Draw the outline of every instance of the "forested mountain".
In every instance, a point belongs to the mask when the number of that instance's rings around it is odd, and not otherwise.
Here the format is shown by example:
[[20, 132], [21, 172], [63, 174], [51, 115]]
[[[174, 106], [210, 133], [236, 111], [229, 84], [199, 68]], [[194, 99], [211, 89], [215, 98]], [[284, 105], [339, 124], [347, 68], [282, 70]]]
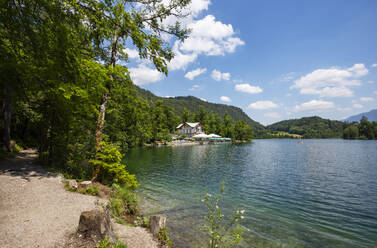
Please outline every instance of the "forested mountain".
[[343, 134], [343, 127], [344, 123], [343, 122], [326, 119], [321, 118], [316, 116], [312, 117], [306, 117], [299, 119], [294, 119], [281, 121], [270, 125], [265, 128], [271, 131], [282, 131], [287, 132], [293, 134], [297, 134], [301, 135], [305, 138], [341, 138]]
[[369, 121], [377, 121], [377, 109], [375, 109], [368, 112], [360, 113], [360, 114], [349, 117], [343, 121], [350, 122], [360, 122], [363, 116], [367, 117]]
[[141, 88], [137, 86], [134, 87], [142, 97], [146, 100], [152, 103], [156, 102], [158, 100], [162, 100], [164, 105], [171, 107], [176, 115], [181, 116], [183, 113], [185, 108], [192, 113], [198, 112], [202, 107], [206, 110], [222, 117], [226, 113], [235, 121], [241, 120], [252, 126], [256, 134], [261, 133], [264, 129], [263, 125], [253, 120], [241, 109], [237, 107], [223, 104], [218, 104], [204, 101], [200, 99], [193, 96], [182, 96], [167, 98], [159, 97], [155, 95], [149, 91]]

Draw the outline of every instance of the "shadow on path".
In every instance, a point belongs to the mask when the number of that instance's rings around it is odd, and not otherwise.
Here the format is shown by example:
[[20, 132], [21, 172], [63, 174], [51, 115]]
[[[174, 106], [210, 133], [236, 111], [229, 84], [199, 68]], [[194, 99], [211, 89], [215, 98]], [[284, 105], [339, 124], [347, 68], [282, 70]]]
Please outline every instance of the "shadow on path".
[[0, 175], [18, 176], [28, 181], [33, 177], [36, 178], [49, 177], [53, 177], [57, 175], [56, 173], [47, 172], [40, 166], [36, 164], [37, 155], [37, 151], [33, 149], [27, 149], [29, 150], [24, 150], [17, 154], [15, 158], [9, 158], [0, 160]]

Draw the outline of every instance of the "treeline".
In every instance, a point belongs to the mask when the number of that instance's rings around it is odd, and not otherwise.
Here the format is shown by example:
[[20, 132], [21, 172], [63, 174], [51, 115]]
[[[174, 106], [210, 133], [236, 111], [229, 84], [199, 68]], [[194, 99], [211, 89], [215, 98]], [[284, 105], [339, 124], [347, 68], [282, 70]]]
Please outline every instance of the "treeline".
[[[146, 1], [47, 0], [29, 1], [0, 1], [0, 94], [3, 105], [1, 114], [2, 124], [2, 145], [5, 150], [12, 151], [15, 141], [23, 147], [37, 147], [39, 154], [39, 158], [44, 165], [53, 166], [75, 177], [102, 181], [109, 183], [113, 181], [137, 185], [133, 177], [129, 175], [122, 164], [119, 149], [125, 150], [130, 147], [168, 139], [182, 119], [171, 107], [159, 100], [152, 103], [140, 96], [133, 86], [127, 69], [121, 61], [129, 61], [124, 48], [131, 43], [139, 52], [140, 58], [150, 60], [159, 71], [167, 74], [167, 63], [173, 56], [171, 49], [161, 36], [165, 32], [181, 40], [187, 38], [187, 30], [183, 29], [178, 23], [172, 26], [162, 26], [162, 20], [172, 15], [178, 17], [189, 1], [173, 1], [168, 5], [161, 5], [158, 0]], [[188, 120], [202, 121], [207, 131], [238, 139], [249, 139], [251, 135], [250, 127], [243, 122], [235, 122], [228, 116], [216, 116], [204, 110], [187, 115]]]
[[[343, 134], [343, 123], [339, 121], [335, 121], [321, 118], [316, 116], [312, 117], [305, 117], [300, 119], [296, 119], [281, 121], [273, 124], [266, 127], [266, 132], [261, 136], [264, 138], [270, 138], [271, 134], [278, 131], [288, 132], [287, 133], [300, 135], [304, 138], [341, 138]], [[274, 137], [274, 135], [271, 136]]]
[[1, 144], [5, 150], [11, 151], [14, 145], [13, 140], [25, 147], [38, 147], [39, 157], [43, 164], [56, 167], [76, 177], [102, 181], [124, 183], [135, 186], [134, 178], [129, 175], [120, 161], [121, 157], [117, 145], [123, 148], [157, 140], [165, 137], [173, 130], [178, 121], [171, 109], [159, 102], [152, 105], [138, 96], [132, 85], [127, 68], [120, 61], [127, 62], [129, 58], [124, 48], [131, 45], [139, 51], [140, 58], [151, 61], [157, 70], [167, 75], [167, 62], [173, 58], [172, 50], [162, 37], [165, 32], [179, 40], [186, 39], [188, 32], [177, 23], [171, 26], [162, 25], [164, 19], [172, 15], [179, 18], [183, 10], [190, 1], [172, 1], [166, 6], [156, 0], [148, 1], [137, 0], [133, 1], [59, 0], [34, 0], [0, 1], [0, 87], [3, 106], [1, 114], [3, 139]]
[[377, 139], [377, 122], [373, 121], [373, 122], [368, 121], [367, 117], [363, 116], [360, 121], [360, 123], [355, 122], [351, 123], [346, 123], [343, 132], [343, 138], [346, 139], [364, 139], [373, 140]]
[[218, 115], [223, 118], [224, 114], [231, 116], [229, 117], [235, 121], [242, 120], [253, 128], [253, 130], [256, 135], [263, 130], [264, 130], [264, 126], [257, 122], [253, 120], [245, 113], [240, 108], [233, 106], [223, 104], [219, 104], [208, 102], [198, 98], [191, 96], [182, 96], [165, 98], [159, 97], [148, 91], [135, 86], [135, 88], [143, 98], [147, 100], [152, 103], [156, 102], [158, 100], [163, 100], [164, 104], [171, 107], [176, 114], [180, 116], [185, 108], [192, 113], [196, 113], [202, 108], [213, 114]]
[[186, 107], [183, 110], [181, 121], [184, 122], [199, 122], [203, 125], [205, 133], [212, 133], [221, 135], [222, 137], [226, 137], [241, 141], [246, 141], [250, 140], [253, 136], [253, 128], [243, 120], [234, 121], [227, 113], [221, 116], [212, 112], [210, 112], [203, 107], [200, 107], [199, 111], [192, 114]]

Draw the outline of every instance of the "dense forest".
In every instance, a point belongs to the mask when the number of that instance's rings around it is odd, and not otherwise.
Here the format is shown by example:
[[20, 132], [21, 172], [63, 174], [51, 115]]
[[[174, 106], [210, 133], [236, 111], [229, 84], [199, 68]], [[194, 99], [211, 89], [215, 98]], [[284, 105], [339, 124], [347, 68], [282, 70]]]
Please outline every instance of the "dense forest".
[[248, 115], [243, 112], [243, 110], [237, 107], [223, 104], [217, 104], [205, 101], [202, 100], [193, 96], [182, 96], [165, 98], [159, 97], [155, 95], [149, 91], [141, 88], [135, 85], [135, 88], [143, 98], [152, 103], [156, 102], [158, 100], [163, 100], [164, 104], [171, 107], [177, 115], [181, 115], [185, 108], [192, 113], [200, 111], [201, 107], [212, 113], [221, 117], [225, 114], [229, 115], [234, 121], [238, 121], [242, 120], [248, 124], [252, 127], [256, 135], [260, 133], [264, 130], [264, 126], [261, 124], [251, 119]]
[[364, 139], [373, 140], [377, 139], [377, 122], [373, 121], [373, 122], [368, 121], [367, 117], [363, 116], [360, 121], [360, 123], [355, 122], [351, 123], [346, 123], [345, 126], [343, 133], [343, 138], [346, 139]]
[[343, 127], [344, 123], [343, 122], [325, 119], [315, 116], [313, 117], [306, 117], [299, 119], [286, 120], [275, 123], [266, 127], [266, 128], [270, 132], [265, 135], [269, 137], [269, 133], [272, 133], [280, 131], [285, 132], [291, 134], [295, 134], [300, 135], [304, 138], [341, 138], [343, 135]]
[[157, 70], [168, 75], [167, 64], [174, 55], [162, 36], [167, 33], [179, 40], [184, 40], [189, 33], [178, 22], [170, 26], [163, 25], [161, 21], [173, 15], [178, 19], [182, 17], [181, 10], [190, 2], [186, 0], [172, 1], [167, 6], [158, 1], [142, 1], [50, 0], [20, 1], [1, 1], [0, 6], [0, 76], [1, 98], [3, 105], [1, 114], [3, 139], [1, 144], [5, 150], [12, 151], [16, 143], [24, 147], [37, 147], [41, 162], [46, 165], [57, 167], [78, 178], [98, 179], [111, 183], [112, 180], [135, 183], [120, 162], [119, 150], [125, 150], [130, 147], [171, 139], [170, 134], [175, 132], [175, 128], [181, 121], [201, 121], [207, 132], [211, 132], [235, 139], [250, 139], [252, 135], [249, 118], [241, 113], [238, 117], [232, 112], [233, 119], [228, 112], [204, 106], [198, 108], [189, 110], [177, 107], [179, 103], [172, 103], [158, 98], [152, 102], [140, 94], [133, 84], [128, 71], [124, 64], [129, 60], [124, 48], [130, 45], [138, 49], [140, 58], [151, 61]]

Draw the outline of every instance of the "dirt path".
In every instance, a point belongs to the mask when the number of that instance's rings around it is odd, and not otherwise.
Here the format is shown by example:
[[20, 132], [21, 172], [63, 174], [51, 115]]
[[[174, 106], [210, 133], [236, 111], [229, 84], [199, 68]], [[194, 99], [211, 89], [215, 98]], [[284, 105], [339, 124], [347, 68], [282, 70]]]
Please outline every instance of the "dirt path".
[[[0, 247], [4, 248], [29, 247], [63, 247], [68, 235], [74, 233], [78, 225], [79, 217], [82, 211], [91, 210], [96, 208], [97, 197], [89, 196], [66, 191], [62, 182], [63, 177], [46, 172], [35, 164], [36, 153], [32, 150], [27, 150], [22, 152], [15, 158], [0, 161]], [[145, 241], [141, 238], [141, 245], [133, 245], [130, 238], [122, 240], [128, 243], [128, 248], [137, 247], [156, 247], [154, 242], [149, 233], [144, 230]], [[127, 237], [136, 237], [143, 237], [143, 233], [138, 230], [129, 229]]]

